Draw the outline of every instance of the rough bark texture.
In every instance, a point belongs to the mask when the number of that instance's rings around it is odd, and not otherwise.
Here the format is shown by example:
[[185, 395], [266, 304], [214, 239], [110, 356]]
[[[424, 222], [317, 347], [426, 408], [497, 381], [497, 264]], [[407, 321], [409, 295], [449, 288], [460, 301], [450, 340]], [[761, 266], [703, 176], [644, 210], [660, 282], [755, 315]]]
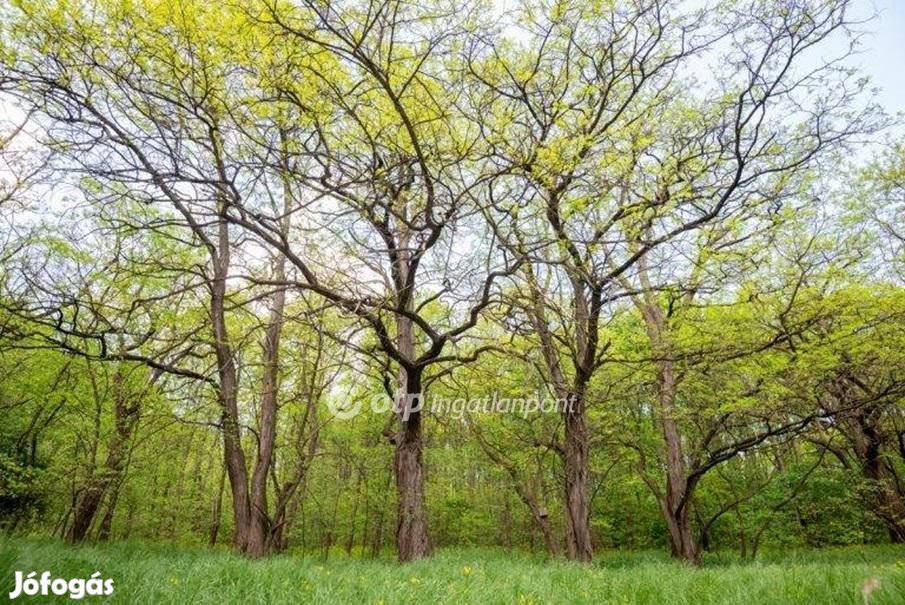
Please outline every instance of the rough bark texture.
[[[140, 414], [140, 402], [126, 392], [121, 374], [117, 372], [113, 377], [114, 413], [114, 431], [101, 472], [90, 478], [85, 489], [77, 501], [73, 514], [73, 520], [66, 539], [71, 542], [80, 542], [86, 538], [105, 495], [111, 486], [116, 486], [121, 480], [129, 447]], [[112, 516], [111, 506], [115, 506], [115, 501], [108, 506], [108, 512]]]
[[564, 494], [566, 518], [566, 554], [570, 560], [589, 561], [594, 557], [590, 531], [590, 512], [588, 490], [590, 444], [586, 418], [585, 389], [597, 365], [597, 320], [600, 311], [599, 298], [595, 293], [590, 306], [581, 280], [572, 279], [576, 349], [573, 361], [576, 371], [571, 381], [566, 377], [552, 330], [547, 320], [543, 293], [539, 287], [532, 272], [528, 270], [527, 275], [530, 287], [532, 305], [531, 310], [532, 322], [539, 339], [549, 380], [560, 402], [568, 402], [562, 412], [564, 430], [563, 445], [556, 448], [564, 467]]
[[874, 405], [857, 409], [843, 418], [843, 424], [864, 477], [871, 482], [870, 503], [874, 513], [885, 525], [891, 542], [899, 544], [905, 543], [905, 499], [899, 491], [895, 480], [881, 452], [883, 439], [879, 431], [872, 421], [879, 411]]
[[[237, 397], [238, 385], [237, 372], [226, 324], [226, 284], [230, 263], [230, 249], [229, 228], [225, 218], [221, 218], [218, 227], [218, 249], [213, 259], [214, 273], [211, 283], [210, 311], [215, 341], [214, 345], [218, 366], [219, 389], [218, 396], [221, 409], [221, 429], [224, 441], [224, 461], [232, 495], [234, 528], [233, 544], [237, 551], [245, 553], [249, 540], [249, 520], [251, 516], [251, 505], [249, 495], [247, 465], [241, 442]], [[225, 213], [225, 204], [220, 210]]]
[[[267, 481], [274, 453], [278, 407], [279, 351], [283, 322], [283, 313], [285, 305], [285, 290], [281, 288], [274, 293], [263, 346], [263, 368], [257, 457], [251, 481], [251, 513], [247, 554], [252, 557], [260, 557], [266, 554], [271, 541], [270, 536], [272, 525], [267, 513]], [[285, 277], [285, 256], [279, 255], [275, 262], [274, 279], [281, 282]]]
[[565, 433], [563, 452], [567, 514], [567, 554], [570, 559], [586, 562], [591, 561], [593, 554], [590, 533], [590, 515], [588, 495], [588, 469], [589, 441], [584, 409], [583, 398], [574, 395], [571, 399], [571, 409], [567, 408], [564, 413]]
[[[398, 560], [404, 563], [431, 555], [431, 547], [428, 533], [424, 491], [423, 439], [420, 407], [423, 400], [420, 368], [414, 368], [408, 371], [403, 369], [400, 374], [399, 388], [397, 392], [397, 411], [401, 420], [401, 429], [396, 437], [394, 461], [394, 469], [398, 500], [396, 541]], [[414, 342], [411, 321], [401, 317], [397, 322], [399, 352], [410, 360], [414, 357]]]
[[694, 485], [688, 481], [689, 474], [684, 455], [681, 434], [676, 417], [677, 413], [675, 405], [677, 386], [674, 364], [669, 355], [669, 349], [664, 339], [666, 318], [658, 305], [649, 298], [641, 311], [653, 349], [659, 356], [657, 376], [657, 393], [658, 415], [664, 441], [666, 457], [666, 493], [660, 497], [660, 504], [669, 532], [672, 556], [697, 566], [700, 561], [700, 548], [693, 530], [690, 513], [690, 502]]

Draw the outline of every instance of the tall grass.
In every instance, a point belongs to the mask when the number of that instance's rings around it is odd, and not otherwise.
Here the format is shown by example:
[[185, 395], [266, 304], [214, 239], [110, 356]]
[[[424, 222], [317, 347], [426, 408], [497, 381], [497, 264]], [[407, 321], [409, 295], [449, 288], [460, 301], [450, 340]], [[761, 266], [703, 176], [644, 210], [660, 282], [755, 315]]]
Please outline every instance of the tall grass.
[[[116, 581], [112, 597], [86, 597], [88, 601], [108, 603], [205, 603], [224, 605], [231, 603], [366, 603], [535, 604], [546, 603], [736, 605], [800, 604], [805, 605], [840, 604], [863, 605], [862, 586], [874, 579], [879, 585], [869, 596], [869, 605], [905, 605], [905, 549], [885, 546], [767, 554], [756, 562], [744, 562], [730, 556], [710, 556], [702, 569], [691, 569], [658, 553], [602, 553], [591, 566], [544, 560], [527, 554], [480, 550], [443, 550], [431, 559], [401, 566], [391, 559], [331, 558], [327, 561], [313, 556], [285, 555], [252, 562], [228, 553], [131, 544], [118, 544], [72, 547], [51, 540], [0, 540], [0, 574], [4, 599], [13, 586], [14, 571], [50, 571], [56, 577], [89, 577], [95, 570]], [[20, 597], [15, 602], [73, 602], [67, 597]]]

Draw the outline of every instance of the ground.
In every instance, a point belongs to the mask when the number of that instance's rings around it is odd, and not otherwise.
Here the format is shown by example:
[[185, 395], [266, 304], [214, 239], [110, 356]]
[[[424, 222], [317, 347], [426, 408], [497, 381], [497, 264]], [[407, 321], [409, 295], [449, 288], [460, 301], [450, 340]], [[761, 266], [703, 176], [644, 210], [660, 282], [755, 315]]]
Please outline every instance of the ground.
[[[726, 604], [749, 605], [810, 604], [905, 605], [905, 548], [890, 546], [855, 547], [765, 554], [753, 563], [728, 554], [707, 556], [703, 569], [691, 569], [658, 553], [601, 553], [593, 565], [585, 566], [518, 553], [481, 550], [443, 550], [429, 560], [401, 566], [391, 559], [286, 555], [252, 562], [228, 553], [154, 545], [118, 544], [73, 547], [50, 540], [0, 539], [0, 587], [5, 597], [14, 589], [14, 571], [49, 571], [57, 578], [86, 578], [96, 571], [116, 582], [113, 596], [84, 597], [91, 603], [207, 603], [221, 605], [232, 603], [354, 603], [391, 605], [396, 603], [519, 604], [563, 603], [689, 605]], [[14, 602], [73, 602], [67, 597], [22, 597]], [[876, 586], [865, 601], [864, 586]]]

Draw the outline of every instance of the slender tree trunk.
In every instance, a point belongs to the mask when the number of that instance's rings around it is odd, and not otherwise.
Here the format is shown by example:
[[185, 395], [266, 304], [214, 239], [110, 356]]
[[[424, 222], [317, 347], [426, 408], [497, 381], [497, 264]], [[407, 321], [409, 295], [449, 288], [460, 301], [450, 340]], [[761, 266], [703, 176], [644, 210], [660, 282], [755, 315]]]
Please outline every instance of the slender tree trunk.
[[690, 515], [690, 504], [693, 487], [689, 483], [680, 430], [676, 417], [675, 400], [678, 386], [673, 362], [669, 357], [669, 347], [664, 341], [664, 332], [666, 328], [666, 319], [661, 309], [655, 302], [648, 300], [642, 308], [642, 314], [653, 348], [662, 359], [658, 362], [657, 380], [658, 400], [658, 412], [666, 453], [666, 493], [660, 504], [669, 532], [672, 555], [693, 565], [700, 564], [700, 549], [694, 533]]
[[559, 554], [559, 548], [554, 534], [550, 525], [549, 518], [546, 510], [539, 509], [534, 515], [535, 524], [538, 526], [543, 536], [548, 554], [555, 556]]
[[573, 295], [576, 354], [572, 356], [576, 374], [571, 382], [565, 377], [557, 344], [547, 319], [543, 293], [529, 267], [527, 274], [532, 297], [531, 318], [541, 343], [541, 348], [551, 384], [560, 401], [568, 403], [562, 412], [564, 428], [563, 446], [557, 449], [564, 466], [564, 491], [566, 522], [566, 553], [569, 560], [592, 561], [593, 552], [590, 530], [589, 483], [589, 460], [590, 446], [586, 415], [585, 390], [597, 363], [597, 322], [600, 312], [599, 293], [594, 294], [590, 305], [582, 279], [574, 274], [570, 275]]
[[[270, 314], [263, 345], [263, 372], [261, 390], [261, 402], [257, 456], [251, 481], [250, 496], [251, 500], [249, 538], [246, 553], [252, 557], [262, 557], [266, 552], [271, 541], [272, 522], [267, 513], [267, 481], [273, 462], [276, 434], [278, 406], [280, 340], [282, 334], [286, 296], [286, 288], [278, 287], [271, 301]], [[292, 193], [284, 178], [283, 197], [283, 217], [281, 221], [281, 236], [288, 239], [290, 225], [290, 213]], [[273, 281], [279, 283], [285, 280], [286, 256], [279, 252], [274, 259]], [[284, 170], [288, 172], [289, 166], [284, 164]]]
[[107, 499], [107, 504], [97, 534], [98, 541], [108, 541], [112, 533], [112, 522], [115, 512], [122, 484], [122, 478], [111, 486]]
[[[73, 522], [67, 536], [69, 542], [80, 542], [86, 538], [103, 499], [109, 488], [119, 483], [122, 477], [128, 445], [132, 438], [139, 415], [140, 404], [131, 397], [122, 383], [123, 379], [122, 375], [118, 369], [113, 376], [113, 384], [115, 425], [103, 467], [100, 473], [93, 476], [77, 502], [73, 516]], [[115, 506], [114, 500], [111, 506]]]
[[357, 475], [355, 495], [351, 512], [349, 516], [350, 524], [350, 528], [345, 545], [345, 551], [347, 555], [351, 554], [354, 544], [356, 529], [356, 519], [361, 496], [362, 477], [360, 471]]
[[[226, 323], [226, 284], [230, 263], [230, 243], [228, 222], [221, 216], [218, 226], [218, 250], [214, 257], [214, 276], [211, 282], [211, 317], [215, 341], [214, 346], [217, 360], [219, 381], [218, 396], [221, 408], [221, 426], [224, 448], [224, 461], [232, 495], [234, 526], [233, 544], [237, 551], [244, 553], [248, 547], [251, 511], [246, 460], [242, 447], [238, 408], [238, 375]], [[221, 202], [221, 213], [225, 213], [225, 203]]]
[[225, 467], [223, 467], [220, 474], [217, 491], [213, 500], [211, 521], [208, 538], [208, 544], [211, 548], [216, 545], [221, 525], [222, 505], [223, 496], [226, 480], [227, 472]]
[[472, 429], [474, 437], [486, 455], [496, 464], [504, 469], [510, 477], [514, 489], [519, 498], [528, 508], [531, 514], [535, 527], [543, 536], [548, 553], [553, 556], [558, 555], [559, 549], [557, 542], [550, 525], [546, 508], [541, 506], [540, 501], [536, 494], [536, 490], [524, 479], [514, 463], [504, 457], [502, 453], [486, 440], [477, 426], [473, 424]]
[[661, 422], [666, 450], [666, 471], [667, 475], [666, 498], [662, 504], [670, 535], [673, 556], [695, 565], [699, 564], [700, 550], [694, 534], [690, 516], [690, 499], [692, 486], [688, 484], [680, 432], [675, 417], [674, 399], [675, 395], [675, 380], [673, 375], [672, 364], [667, 362], [662, 365], [660, 373], [661, 409]]
[[[279, 350], [285, 300], [285, 290], [281, 288], [274, 293], [263, 349], [263, 375], [257, 458], [254, 469], [251, 484], [251, 513], [247, 554], [253, 557], [261, 557], [266, 553], [271, 527], [271, 522], [267, 515], [267, 479], [273, 459], [276, 434], [276, 426], [278, 403], [277, 395], [279, 378]], [[285, 258], [280, 256], [276, 263], [275, 280], [280, 281], [284, 279]]]
[[386, 484], [384, 489], [379, 491], [382, 495], [381, 501], [378, 506], [377, 519], [375, 525], [375, 530], [372, 542], [371, 554], [373, 558], [377, 558], [383, 550], [383, 546], [385, 523], [386, 516], [385, 512], [388, 508], [387, 501], [387, 495], [390, 491], [391, 484], [395, 473], [386, 473]]

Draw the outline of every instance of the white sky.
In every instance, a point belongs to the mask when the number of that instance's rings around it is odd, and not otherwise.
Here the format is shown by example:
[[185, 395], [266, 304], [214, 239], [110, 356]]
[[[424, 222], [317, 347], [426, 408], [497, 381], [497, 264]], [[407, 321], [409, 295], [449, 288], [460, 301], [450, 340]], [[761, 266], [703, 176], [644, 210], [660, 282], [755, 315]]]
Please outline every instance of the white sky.
[[862, 53], [855, 59], [855, 64], [867, 75], [871, 77], [872, 84], [880, 89], [877, 100], [890, 113], [905, 112], [905, 0], [862, 0], [860, 9], [876, 12], [878, 16], [875, 20], [866, 25], [865, 29], [870, 33], [864, 37]]

